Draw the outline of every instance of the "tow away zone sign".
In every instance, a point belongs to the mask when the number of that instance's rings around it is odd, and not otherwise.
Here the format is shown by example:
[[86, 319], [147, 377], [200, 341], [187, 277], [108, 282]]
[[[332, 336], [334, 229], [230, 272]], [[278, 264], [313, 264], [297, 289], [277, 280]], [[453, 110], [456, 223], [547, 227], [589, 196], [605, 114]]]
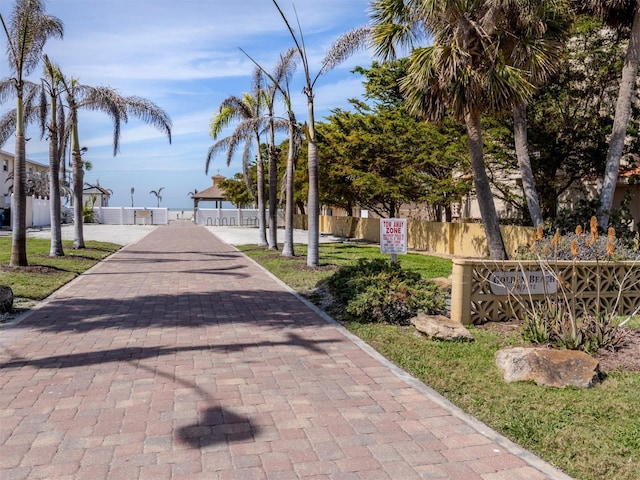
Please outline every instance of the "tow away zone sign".
[[390, 218], [388, 219], [380, 219], [380, 241], [381, 253], [392, 254], [407, 254], [407, 230], [406, 219], [394, 218]]

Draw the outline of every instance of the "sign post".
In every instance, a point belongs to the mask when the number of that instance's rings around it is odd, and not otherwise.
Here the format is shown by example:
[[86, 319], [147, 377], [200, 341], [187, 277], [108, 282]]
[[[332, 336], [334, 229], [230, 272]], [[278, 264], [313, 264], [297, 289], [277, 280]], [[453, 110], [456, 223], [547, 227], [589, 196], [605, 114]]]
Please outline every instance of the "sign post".
[[390, 218], [388, 219], [380, 219], [380, 241], [381, 253], [386, 253], [391, 254], [391, 260], [393, 264], [397, 263], [397, 254], [407, 254], [407, 234], [406, 219], [396, 218]]

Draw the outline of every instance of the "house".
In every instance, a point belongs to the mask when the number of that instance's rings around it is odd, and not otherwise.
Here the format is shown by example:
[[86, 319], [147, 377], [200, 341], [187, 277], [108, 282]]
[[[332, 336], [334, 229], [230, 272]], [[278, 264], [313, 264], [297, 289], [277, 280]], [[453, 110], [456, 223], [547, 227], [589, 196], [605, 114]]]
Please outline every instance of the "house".
[[[1, 150], [0, 151], [0, 208], [10, 208], [10, 196], [13, 190], [13, 181], [12, 181], [14, 166], [14, 154]], [[27, 175], [36, 175], [48, 178], [49, 166], [27, 159], [26, 166]]]
[[99, 185], [93, 185], [88, 187], [84, 188], [83, 193], [83, 205], [89, 205], [95, 207], [109, 207], [109, 200], [112, 193], [110, 190], [104, 188]]

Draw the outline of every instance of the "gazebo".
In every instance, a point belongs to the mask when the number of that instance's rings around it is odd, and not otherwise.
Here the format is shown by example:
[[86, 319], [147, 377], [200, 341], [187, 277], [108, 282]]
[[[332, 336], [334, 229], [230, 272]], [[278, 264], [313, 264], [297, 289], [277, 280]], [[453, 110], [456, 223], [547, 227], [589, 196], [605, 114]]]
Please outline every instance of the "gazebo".
[[217, 174], [212, 177], [212, 185], [204, 190], [196, 193], [192, 197], [194, 204], [194, 215], [197, 215], [198, 204], [201, 202], [208, 201], [215, 202], [215, 208], [222, 207], [222, 202], [226, 200], [224, 190], [221, 189], [219, 184], [227, 177]]

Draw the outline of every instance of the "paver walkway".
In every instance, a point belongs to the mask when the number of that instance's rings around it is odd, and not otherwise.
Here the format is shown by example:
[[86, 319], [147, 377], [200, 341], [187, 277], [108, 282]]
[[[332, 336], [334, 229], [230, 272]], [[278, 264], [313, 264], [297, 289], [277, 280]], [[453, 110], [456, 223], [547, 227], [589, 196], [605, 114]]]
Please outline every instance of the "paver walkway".
[[397, 479], [440, 478], [472, 480], [563, 479], [569, 478], [448, 404], [426, 387], [386, 362], [307, 304], [232, 247], [220, 241], [205, 228], [179, 222], [158, 228], [69, 284], [16, 325], [0, 329], [0, 477], [4, 479], [256, 479]]

